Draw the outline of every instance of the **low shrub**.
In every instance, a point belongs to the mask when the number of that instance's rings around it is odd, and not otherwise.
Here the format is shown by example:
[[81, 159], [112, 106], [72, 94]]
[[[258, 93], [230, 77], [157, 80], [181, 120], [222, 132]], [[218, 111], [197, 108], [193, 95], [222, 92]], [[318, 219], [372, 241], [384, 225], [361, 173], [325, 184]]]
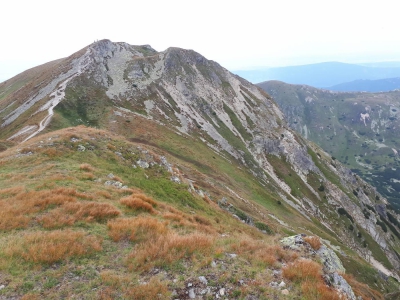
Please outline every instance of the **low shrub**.
[[344, 215], [353, 223], [354, 223], [354, 219], [352, 217], [344, 208], [340, 207], [341, 208], [337, 208], [339, 209], [337, 210], [340, 215]]
[[254, 224], [256, 228], [260, 229], [258, 230], [264, 231], [268, 234], [273, 234], [273, 232], [271, 228], [266, 224], [261, 222], [255, 222]]

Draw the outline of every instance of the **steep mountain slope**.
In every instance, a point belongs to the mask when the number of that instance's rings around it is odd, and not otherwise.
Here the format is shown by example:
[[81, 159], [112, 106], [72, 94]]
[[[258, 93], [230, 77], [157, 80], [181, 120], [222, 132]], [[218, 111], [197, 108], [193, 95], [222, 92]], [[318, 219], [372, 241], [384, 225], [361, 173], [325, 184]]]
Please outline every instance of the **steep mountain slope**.
[[[367, 261], [388, 275], [397, 277], [400, 265], [398, 229], [390, 223], [397, 215], [387, 209], [387, 201], [370, 186], [320, 149], [301, 138], [286, 125], [281, 112], [268, 95], [260, 89], [193, 51], [171, 48], [159, 53], [148, 46], [136, 46], [104, 40], [91, 45], [68, 58], [55, 62], [53, 67], [45, 65], [15, 77], [0, 85], [1, 138], [18, 145], [5, 151], [2, 161], [3, 188], [8, 187], [13, 179], [27, 190], [40, 190], [49, 177], [44, 172], [42, 180], [26, 170], [35, 161], [36, 175], [44, 159], [56, 150], [54, 172], [63, 174], [63, 168], [70, 170], [69, 164], [75, 166], [67, 180], [61, 179], [60, 186], [71, 186], [80, 191], [96, 191], [98, 180], [105, 181], [104, 174], [110, 172], [130, 183], [128, 187], [139, 189], [159, 201], [169, 203], [186, 214], [193, 212], [207, 218], [220, 218], [219, 206], [249, 225], [239, 225], [252, 231], [253, 225], [267, 232], [271, 230], [279, 235], [305, 232], [319, 236], [338, 253], [346, 268], [360, 280], [373, 285], [378, 272], [367, 266]], [[167, 167], [170, 174], [160, 172], [157, 166], [165, 165], [161, 157], [155, 158], [145, 156], [150, 148], [178, 164], [177, 170]], [[117, 138], [88, 128], [78, 127], [52, 132], [57, 129], [81, 124], [99, 127], [122, 136]], [[219, 233], [234, 232], [235, 219], [225, 227], [215, 220], [205, 222], [215, 229], [221, 226]], [[44, 231], [35, 211], [26, 214], [33, 217], [27, 221], [35, 232]], [[386, 292], [397, 285], [393, 279], [386, 281], [378, 279], [375, 288]], [[77, 170], [77, 162], [90, 164], [82, 175]], [[5, 202], [21, 197], [18, 190], [15, 195], [5, 192]], [[63, 225], [77, 230], [83, 224], [65, 221]], [[15, 169], [13, 158], [23, 161], [23, 168]], [[130, 142], [141, 143], [140, 156]], [[119, 185], [120, 180], [110, 178], [108, 185]], [[107, 235], [104, 224], [98, 228], [101, 235]], [[171, 266], [156, 265], [156, 269], [168, 270]], [[196, 193], [206, 199], [207, 206], [197, 198]], [[133, 266], [137, 276], [141, 275], [141, 269]], [[157, 214], [166, 213], [162, 204]], [[12, 232], [3, 235], [5, 240], [11, 238]], [[170, 186], [174, 183], [179, 185], [178, 191]], [[129, 201], [121, 201], [118, 210]], [[52, 213], [63, 214], [67, 208]], [[80, 221], [80, 214], [70, 213]], [[230, 253], [229, 247], [219, 251]], [[86, 161], [83, 152], [92, 160]], [[192, 192], [182, 194], [187, 188]]]
[[400, 208], [399, 162], [398, 151], [400, 142], [398, 133], [399, 121], [397, 116], [400, 104], [400, 92], [396, 91], [384, 93], [342, 93], [316, 89], [308, 86], [297, 86], [273, 81], [260, 84], [260, 86], [273, 96], [285, 114], [291, 127], [320, 146], [376, 187], [378, 191], [388, 198], [394, 207]]
[[377, 92], [382, 92], [395, 90], [400, 88], [400, 78], [390, 78], [375, 80], [359, 80], [343, 83], [326, 88], [334, 91], [354, 91]]
[[366, 66], [336, 62], [323, 62], [325, 63], [320, 63], [296, 66], [269, 68], [257, 70], [239, 71], [235, 71], [235, 73], [249, 80], [254, 83], [264, 82], [270, 80], [277, 80], [293, 84], [303, 84], [310, 85], [315, 87], [324, 88], [350, 81], [365, 79], [373, 80], [398, 77], [400, 76], [400, 68], [396, 66], [385, 67], [381, 66], [376, 67], [370, 66]]

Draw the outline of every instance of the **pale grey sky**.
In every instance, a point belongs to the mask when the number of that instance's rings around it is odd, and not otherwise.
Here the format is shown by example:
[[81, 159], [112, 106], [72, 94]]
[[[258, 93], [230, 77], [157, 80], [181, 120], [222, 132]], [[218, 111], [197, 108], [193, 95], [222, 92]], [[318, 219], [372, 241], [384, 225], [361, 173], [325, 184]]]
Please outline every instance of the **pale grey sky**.
[[2, 15], [0, 19], [1, 36], [0, 53], [0, 82], [5, 80], [28, 68], [56, 59], [68, 56], [96, 40], [106, 38], [116, 42], [123, 41], [134, 45], [149, 44], [158, 51], [162, 51], [171, 46], [192, 49], [232, 70], [260, 66], [280, 66], [312, 63], [326, 61], [361, 62], [400, 60], [400, 39], [398, 35], [398, 8], [395, 1], [345, 0], [326, 1], [322, 0], [257, 0], [236, 1], [208, 0], [196, 1], [172, 0], [132, 1], [110, 0], [70, 0], [66, 1], [48, 0], [15, 0], [2, 3], [1, 7]]

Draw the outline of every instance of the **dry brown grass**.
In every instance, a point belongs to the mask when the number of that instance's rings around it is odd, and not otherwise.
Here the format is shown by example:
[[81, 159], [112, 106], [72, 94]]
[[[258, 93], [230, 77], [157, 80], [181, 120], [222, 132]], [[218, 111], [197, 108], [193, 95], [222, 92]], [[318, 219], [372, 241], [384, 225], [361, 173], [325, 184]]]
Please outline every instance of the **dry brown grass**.
[[51, 158], [54, 158], [62, 155], [63, 153], [54, 148], [48, 148], [43, 151], [43, 153]]
[[110, 237], [115, 241], [119, 241], [123, 239], [128, 239], [132, 241], [138, 242], [152, 238], [167, 233], [168, 229], [165, 222], [162, 222], [154, 218], [146, 217], [138, 217], [136, 218], [120, 218], [112, 220], [107, 223], [108, 228]]
[[91, 254], [102, 249], [100, 239], [96, 237], [87, 235], [85, 232], [68, 230], [57, 230], [50, 232], [35, 232], [26, 234], [16, 241], [7, 245], [5, 251], [6, 255], [15, 258], [21, 258], [29, 262], [50, 264], [59, 261], [75, 256], [82, 256]]
[[73, 225], [76, 221], [83, 220], [87, 222], [96, 221], [101, 221], [119, 216], [120, 212], [116, 207], [112, 205], [107, 203], [87, 202], [77, 202], [73, 203], [68, 203], [64, 205], [57, 209], [51, 211], [38, 219], [39, 223], [41, 223], [44, 228], [59, 228], [65, 226], [69, 226]]
[[173, 263], [183, 258], [192, 258], [197, 253], [203, 257], [211, 253], [214, 240], [211, 236], [198, 233], [194, 233], [182, 236], [172, 232], [168, 232], [166, 235], [158, 235], [149, 240], [138, 244], [132, 253], [128, 256], [128, 260], [131, 261], [130, 267], [136, 269], [145, 271], [150, 269], [154, 266], [160, 266]]
[[183, 219], [182, 214], [178, 215], [180, 214], [177, 214], [173, 213], [167, 212], [163, 214], [163, 218], [169, 220], [170, 220], [174, 222], [178, 222], [178, 223], [182, 221]]
[[124, 198], [120, 200], [120, 203], [134, 210], [141, 211], [143, 211], [151, 213], [155, 213], [155, 211], [152, 205], [144, 201], [139, 198], [134, 198], [130, 197], [128, 198]]
[[71, 226], [76, 222], [76, 218], [74, 216], [67, 214], [61, 209], [56, 209], [38, 218], [38, 222], [45, 228], [48, 229], [60, 228], [66, 226]]
[[96, 191], [96, 195], [107, 199], [111, 199], [112, 197], [111, 193], [108, 193], [110, 192], [103, 190], [99, 190], [101, 191]]
[[305, 281], [301, 284], [301, 288], [303, 295], [304, 299], [311, 299], [332, 300], [340, 300], [341, 298], [335, 290], [326, 286], [322, 280], [321, 280], [317, 282], [313, 281]]
[[307, 281], [305, 280], [317, 281], [321, 278], [322, 272], [322, 266], [317, 263], [311, 260], [307, 259], [300, 259], [288, 264], [288, 265], [282, 268], [282, 273], [283, 277], [293, 281]]
[[0, 230], [9, 230], [17, 228], [27, 228], [29, 221], [35, 216], [29, 216], [44, 210], [51, 206], [61, 205], [67, 203], [76, 202], [76, 196], [84, 196], [72, 189], [60, 188], [50, 190], [36, 191], [25, 191], [19, 188], [12, 190], [2, 190], [2, 195], [8, 195], [9, 197], [3, 199], [0, 203]]
[[146, 300], [150, 300], [165, 299], [169, 298], [168, 288], [166, 284], [159, 281], [158, 279], [153, 278], [146, 284], [144, 284], [130, 288], [126, 291], [126, 295], [128, 299]]
[[322, 244], [319, 237], [315, 236], [308, 236], [304, 238], [304, 241], [308, 243], [314, 250], [318, 250], [320, 249]]
[[341, 274], [344, 278], [349, 284], [352, 287], [353, 291], [357, 297], [362, 297], [362, 299], [364, 299], [383, 300], [384, 299], [383, 295], [379, 292], [370, 288], [367, 284], [364, 284], [359, 282], [355, 279], [353, 275], [349, 274]]
[[138, 194], [136, 193], [133, 194], [127, 197], [120, 199], [120, 203], [132, 209], [139, 211], [145, 211], [150, 213], [154, 213], [157, 212], [153, 209], [158, 206], [157, 202], [151, 198], [141, 193]]
[[94, 174], [89, 172], [84, 172], [84, 173], [80, 175], [80, 179], [85, 180], [94, 180], [95, 178]]
[[211, 222], [204, 217], [203, 217], [199, 215], [195, 215], [194, 218], [195, 221], [200, 224], [208, 226], [211, 226]]
[[71, 203], [64, 205], [64, 209], [70, 213], [73, 213], [77, 218], [81, 220], [83, 219], [87, 221], [91, 221], [93, 220], [100, 221], [118, 216], [120, 215], [120, 211], [116, 207], [112, 205], [107, 203], [87, 202], [81, 202], [77, 203]]
[[79, 168], [80, 170], [89, 172], [93, 172], [95, 170], [94, 167], [93, 168], [90, 164], [86, 163], [84, 163], [80, 165]]
[[268, 265], [273, 265], [278, 262], [291, 262], [298, 258], [298, 254], [296, 252], [288, 250], [284, 250], [280, 245], [268, 244], [264, 241], [260, 240], [256, 240], [247, 236], [242, 237], [238, 237], [238, 242], [231, 244], [231, 251], [246, 257], [250, 260], [256, 263], [260, 263]]
[[21, 300], [39, 300], [41, 298], [38, 294], [28, 293], [21, 297]]

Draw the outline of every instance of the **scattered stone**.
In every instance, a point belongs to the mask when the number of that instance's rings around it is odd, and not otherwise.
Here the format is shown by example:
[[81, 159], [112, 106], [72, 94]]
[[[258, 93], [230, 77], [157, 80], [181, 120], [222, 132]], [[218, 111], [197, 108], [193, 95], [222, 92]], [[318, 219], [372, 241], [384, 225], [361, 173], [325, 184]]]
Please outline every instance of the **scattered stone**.
[[188, 287], [192, 287], [194, 285], [192, 283], [188, 283], [187, 286]]
[[195, 295], [194, 289], [190, 289], [189, 292], [189, 298], [191, 299], [195, 299], [196, 297], [196, 293]]
[[145, 169], [149, 168], [149, 164], [145, 161], [140, 159], [136, 162], [138, 166], [144, 169]]
[[278, 270], [273, 270], [273, 272], [272, 272], [274, 277], [277, 277], [281, 275], [282, 271]]
[[222, 296], [226, 295], [225, 294], [225, 288], [221, 288], [219, 291], [219, 294]]
[[116, 155], [122, 157], [122, 153], [118, 152], [115, 152]]
[[0, 290], [4, 289], [5, 287], [5, 285], [0, 285]]
[[125, 187], [127, 188], [127, 186], [123, 186], [123, 184], [121, 182], [117, 181], [106, 181], [104, 184], [104, 185], [109, 186], [113, 186], [117, 188], [124, 188], [122, 187], [126, 188]]
[[286, 285], [284, 281], [281, 281], [280, 285], [279, 283], [279, 287], [281, 287], [281, 288], [286, 286]]
[[174, 176], [173, 176], [169, 179], [172, 181], [176, 183], [180, 184], [181, 182], [179, 178], [180, 177]]
[[138, 167], [134, 164], [132, 164], [132, 167], [136, 169]]
[[69, 140], [73, 143], [74, 143], [79, 141], [79, 139], [73, 137]]
[[283, 245], [283, 246], [296, 251], [300, 251], [300, 246], [304, 244], [304, 242], [303, 238], [301, 234], [293, 236], [292, 236], [281, 239], [280, 241]]
[[111, 173], [110, 172], [107, 176], [107, 177], [112, 179], [113, 177], [114, 179], [114, 175]]
[[84, 152], [86, 149], [83, 145], [79, 144], [77, 148], [78, 151]]
[[207, 279], [203, 276], [200, 276], [199, 279], [200, 282], [206, 285], [208, 284], [208, 283]]
[[289, 291], [286, 289], [285, 289], [280, 292], [284, 295], [289, 295]]
[[244, 280], [240, 280], [238, 281], [239, 285], [244, 285]]
[[214, 261], [211, 262], [211, 267], [214, 268], [217, 266], [216, 262]]
[[231, 253], [226, 254], [231, 258], [234, 259], [237, 257], [237, 254]]
[[271, 287], [276, 288], [278, 287], [278, 283], [276, 282], [271, 282], [270, 285]]

